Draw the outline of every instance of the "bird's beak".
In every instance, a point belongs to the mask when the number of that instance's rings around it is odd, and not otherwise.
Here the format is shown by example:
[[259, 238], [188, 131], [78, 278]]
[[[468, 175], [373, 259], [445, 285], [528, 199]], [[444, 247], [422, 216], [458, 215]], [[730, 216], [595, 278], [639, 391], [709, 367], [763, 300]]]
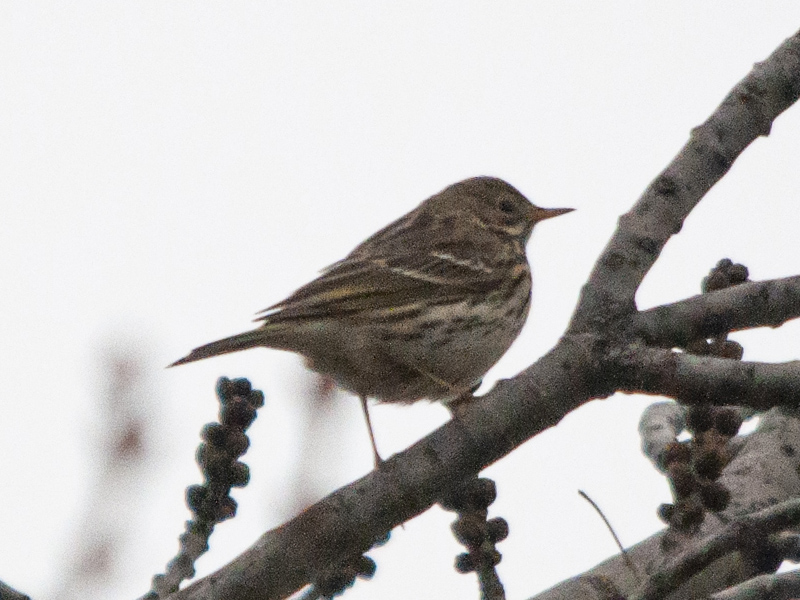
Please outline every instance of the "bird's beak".
[[551, 209], [532, 206], [531, 209], [531, 218], [534, 223], [562, 215], [571, 212], [576, 209], [570, 208], [555, 208]]

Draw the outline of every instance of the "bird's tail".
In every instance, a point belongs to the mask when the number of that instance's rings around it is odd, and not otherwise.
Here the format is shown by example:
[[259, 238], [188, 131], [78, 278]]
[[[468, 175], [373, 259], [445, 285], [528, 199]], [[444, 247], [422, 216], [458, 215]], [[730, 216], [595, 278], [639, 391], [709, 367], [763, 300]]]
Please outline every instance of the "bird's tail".
[[265, 336], [263, 328], [259, 328], [210, 343], [194, 349], [186, 356], [167, 366], [172, 367], [200, 360], [211, 357], [265, 345]]

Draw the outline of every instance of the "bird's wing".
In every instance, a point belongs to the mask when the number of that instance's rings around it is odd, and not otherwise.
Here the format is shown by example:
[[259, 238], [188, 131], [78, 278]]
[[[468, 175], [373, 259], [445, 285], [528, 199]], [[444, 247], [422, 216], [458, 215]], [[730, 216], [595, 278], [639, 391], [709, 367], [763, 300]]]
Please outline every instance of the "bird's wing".
[[454, 249], [442, 246], [423, 252], [410, 252], [368, 258], [350, 257], [331, 266], [318, 278], [299, 289], [286, 299], [262, 312], [268, 313], [258, 319], [273, 323], [289, 320], [334, 317], [355, 317], [368, 310], [394, 309], [398, 314], [419, 307], [421, 303], [434, 304], [448, 303], [472, 297], [479, 298], [497, 289], [502, 283], [502, 274], [475, 257], [461, 257]]

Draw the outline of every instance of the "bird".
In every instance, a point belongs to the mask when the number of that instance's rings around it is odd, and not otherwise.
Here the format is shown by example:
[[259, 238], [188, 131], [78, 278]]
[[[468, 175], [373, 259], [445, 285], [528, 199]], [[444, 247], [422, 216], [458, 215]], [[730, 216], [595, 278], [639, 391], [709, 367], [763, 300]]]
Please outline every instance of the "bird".
[[497, 362], [520, 333], [531, 307], [532, 277], [525, 247], [536, 223], [573, 211], [569, 208], [542, 208], [534, 205], [512, 185], [497, 177], [477, 176], [452, 184], [362, 242], [349, 254], [283, 300], [257, 313], [258, 328], [197, 347], [170, 367], [256, 347], [286, 350], [303, 356], [311, 369], [333, 379], [340, 387], [359, 397], [368, 428], [376, 469], [381, 464], [366, 399], [387, 403], [409, 404], [424, 399], [448, 404], [472, 395], [487, 371]]

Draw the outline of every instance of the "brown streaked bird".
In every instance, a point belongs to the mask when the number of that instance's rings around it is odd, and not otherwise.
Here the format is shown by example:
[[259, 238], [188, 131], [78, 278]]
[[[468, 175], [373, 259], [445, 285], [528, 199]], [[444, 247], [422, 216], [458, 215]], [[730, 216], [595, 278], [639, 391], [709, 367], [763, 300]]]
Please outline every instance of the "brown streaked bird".
[[451, 185], [363, 242], [342, 260], [325, 269], [322, 275], [263, 312], [260, 328], [200, 346], [170, 367], [259, 346], [295, 352], [307, 358], [310, 368], [333, 378], [342, 387], [360, 397], [370, 434], [376, 466], [380, 463], [367, 407], [367, 397], [383, 402], [410, 403], [422, 399], [450, 402], [469, 393], [516, 339], [528, 315], [532, 282], [525, 246], [536, 223], [574, 210], [535, 207], [518, 190], [499, 178], [475, 177]]

